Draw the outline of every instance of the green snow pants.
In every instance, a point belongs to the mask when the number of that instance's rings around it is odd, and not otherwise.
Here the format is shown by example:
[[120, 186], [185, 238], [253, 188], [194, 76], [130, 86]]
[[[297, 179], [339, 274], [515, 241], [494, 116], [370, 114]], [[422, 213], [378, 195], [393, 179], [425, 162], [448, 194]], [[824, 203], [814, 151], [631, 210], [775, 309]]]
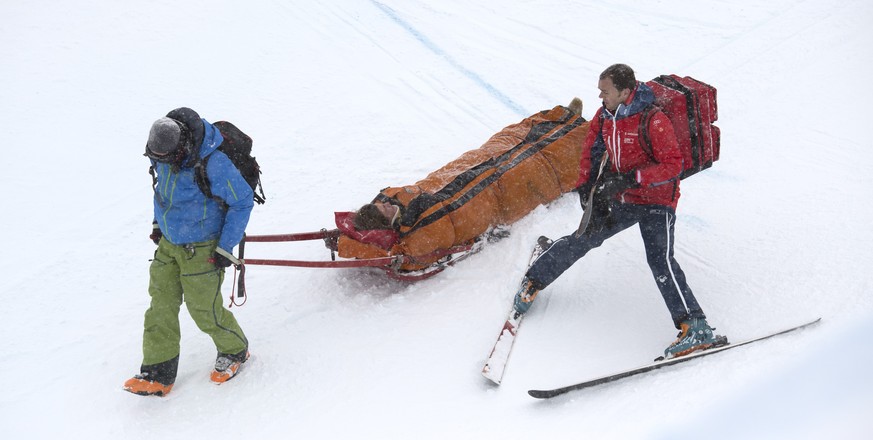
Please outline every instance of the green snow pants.
[[248, 341], [232, 313], [224, 307], [220, 289], [224, 278], [224, 270], [216, 267], [209, 260], [217, 244], [217, 240], [180, 246], [161, 239], [150, 268], [149, 294], [152, 302], [145, 314], [143, 344], [143, 365], [158, 364], [172, 359], [180, 354], [180, 330], [179, 311], [183, 301], [197, 327], [210, 336], [214, 342], [219, 353], [236, 354], [248, 348]]

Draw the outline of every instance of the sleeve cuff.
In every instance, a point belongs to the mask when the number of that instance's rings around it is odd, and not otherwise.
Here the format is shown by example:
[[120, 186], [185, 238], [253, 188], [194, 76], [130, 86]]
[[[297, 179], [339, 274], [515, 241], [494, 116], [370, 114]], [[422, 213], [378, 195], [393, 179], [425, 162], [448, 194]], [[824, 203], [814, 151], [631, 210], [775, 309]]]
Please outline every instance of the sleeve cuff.
[[236, 258], [233, 254], [226, 251], [220, 247], [216, 247], [215, 252], [223, 256], [229, 260], [229, 261], [235, 265], [237, 265], [241, 264], [240, 260]]

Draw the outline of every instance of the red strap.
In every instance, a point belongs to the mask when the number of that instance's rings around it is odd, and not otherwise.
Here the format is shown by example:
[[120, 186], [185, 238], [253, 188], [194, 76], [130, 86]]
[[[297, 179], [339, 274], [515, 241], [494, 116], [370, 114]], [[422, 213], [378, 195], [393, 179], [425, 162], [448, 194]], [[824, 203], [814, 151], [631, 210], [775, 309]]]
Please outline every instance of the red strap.
[[[238, 267], [234, 265], [234, 281], [231, 293], [229, 298], [230, 302], [228, 306], [229, 310], [233, 305], [240, 307], [247, 302], [247, 297], [245, 294], [244, 278], [245, 268], [244, 264], [240, 264]], [[237, 303], [234, 294], [236, 290], [237, 284], [237, 271], [241, 272], [240, 273], [239, 284], [239, 294], [236, 298], [244, 298], [241, 303]]]

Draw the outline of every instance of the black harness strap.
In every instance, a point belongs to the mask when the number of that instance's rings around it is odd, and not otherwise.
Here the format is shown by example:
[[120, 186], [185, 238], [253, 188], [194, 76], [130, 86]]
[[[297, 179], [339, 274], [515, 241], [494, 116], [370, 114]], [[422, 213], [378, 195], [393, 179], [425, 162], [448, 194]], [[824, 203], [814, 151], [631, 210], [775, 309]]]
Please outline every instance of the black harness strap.
[[[426, 217], [421, 219], [408, 231], [400, 234], [402, 238], [425, 226], [432, 224], [444, 216], [460, 208], [502, 177], [504, 173], [516, 167], [526, 159], [541, 151], [586, 121], [583, 117], [578, 117], [575, 121], [566, 125], [546, 138], [533, 144], [522, 142], [498, 158], [500, 160], [489, 160], [464, 173], [451, 183], [470, 182], [486, 171], [496, 168], [495, 172], [472, 187], [451, 203], [443, 207]], [[455, 187], [448, 191], [451, 184], [433, 196], [434, 198], [423, 204], [421, 212], [441, 201], [446, 200], [465, 187]], [[523, 151], [510, 161], [506, 162], [517, 151]], [[565, 117], [560, 123], [565, 123], [570, 117]], [[527, 135], [526, 140], [531, 137]]]

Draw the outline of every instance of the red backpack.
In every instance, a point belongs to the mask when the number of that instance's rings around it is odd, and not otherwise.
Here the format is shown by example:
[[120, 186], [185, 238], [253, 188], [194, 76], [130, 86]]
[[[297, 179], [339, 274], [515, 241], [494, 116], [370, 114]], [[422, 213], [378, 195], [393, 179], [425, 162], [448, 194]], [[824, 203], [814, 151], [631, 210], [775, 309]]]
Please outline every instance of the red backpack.
[[640, 125], [640, 133], [643, 147], [652, 158], [651, 141], [648, 131], [649, 118], [658, 108], [667, 115], [673, 126], [680, 150], [683, 156], [683, 170], [679, 177], [683, 179], [711, 166], [719, 158], [720, 146], [720, 129], [712, 124], [717, 118], [716, 88], [687, 76], [683, 78], [676, 75], [662, 75], [646, 83], [655, 93], [655, 106], [650, 106], [643, 114]]

